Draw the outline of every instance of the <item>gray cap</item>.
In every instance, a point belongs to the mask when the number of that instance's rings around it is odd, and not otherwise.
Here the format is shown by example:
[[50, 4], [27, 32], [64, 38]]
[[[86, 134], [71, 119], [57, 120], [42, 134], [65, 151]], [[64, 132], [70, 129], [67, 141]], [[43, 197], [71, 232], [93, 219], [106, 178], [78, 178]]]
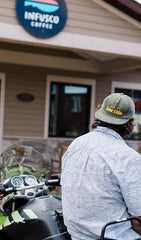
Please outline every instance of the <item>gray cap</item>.
[[113, 93], [106, 97], [103, 102], [102, 107], [95, 113], [95, 117], [100, 120], [104, 122], [116, 125], [121, 125], [126, 123], [129, 119], [133, 119], [134, 118], [135, 110], [135, 106], [133, 100], [128, 96], [122, 93]]

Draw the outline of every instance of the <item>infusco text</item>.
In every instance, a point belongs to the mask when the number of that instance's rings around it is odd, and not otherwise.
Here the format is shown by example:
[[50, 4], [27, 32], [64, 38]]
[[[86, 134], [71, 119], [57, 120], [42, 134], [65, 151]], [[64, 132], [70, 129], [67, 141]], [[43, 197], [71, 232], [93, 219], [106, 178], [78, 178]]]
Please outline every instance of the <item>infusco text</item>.
[[43, 23], [43, 22], [47, 23], [51, 23], [52, 25], [52, 23], [57, 24], [59, 23], [59, 16], [57, 16], [46, 14], [41, 14], [37, 12], [27, 12], [27, 10], [24, 14], [24, 19], [30, 20], [39, 21]]

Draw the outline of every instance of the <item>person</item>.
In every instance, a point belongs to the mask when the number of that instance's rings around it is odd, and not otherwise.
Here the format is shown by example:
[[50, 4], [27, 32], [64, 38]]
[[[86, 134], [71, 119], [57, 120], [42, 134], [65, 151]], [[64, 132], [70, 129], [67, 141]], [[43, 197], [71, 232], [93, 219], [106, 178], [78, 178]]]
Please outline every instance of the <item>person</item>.
[[[130, 137], [134, 126], [134, 122], [135, 106], [133, 100], [128, 96], [122, 93], [113, 93], [105, 98], [100, 109], [95, 114], [95, 118], [91, 131], [75, 139], [69, 146], [62, 159], [62, 172], [61, 176], [62, 194], [62, 201], [64, 220], [66, 226], [73, 240], [95, 240], [100, 238], [101, 229], [107, 222], [115, 220], [127, 218], [131, 215], [141, 216], [141, 158], [140, 154], [130, 147], [127, 144], [125, 140]], [[122, 240], [130, 240], [141, 239], [141, 225], [135, 221], [131, 222], [129, 221], [109, 226], [106, 232], [106, 238]]]

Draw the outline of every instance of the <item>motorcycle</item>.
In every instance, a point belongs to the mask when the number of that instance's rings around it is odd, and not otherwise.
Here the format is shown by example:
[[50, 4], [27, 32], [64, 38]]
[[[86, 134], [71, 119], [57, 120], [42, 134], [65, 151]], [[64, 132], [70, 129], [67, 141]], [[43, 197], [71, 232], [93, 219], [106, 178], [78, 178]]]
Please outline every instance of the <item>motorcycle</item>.
[[[60, 186], [60, 174], [54, 174], [49, 177], [47, 170], [49, 165], [50, 159], [46, 145], [36, 141], [22, 141], [11, 145], [11, 146], [4, 150], [0, 157], [0, 210], [6, 218], [4, 222], [0, 225], [0, 240], [41, 240], [71, 240], [71, 237], [68, 232], [63, 220], [61, 199], [58, 197], [51, 194], [57, 186]], [[135, 216], [133, 216], [126, 219], [109, 222], [102, 229], [100, 238], [96, 240], [114, 240], [105, 238], [106, 228], [110, 225], [134, 219], [138, 220], [141, 224], [141, 219]]]
[[18, 240], [16, 239], [25, 240], [69, 240], [71, 239], [64, 224], [63, 220], [61, 200], [59, 197], [53, 196], [52, 192], [60, 183], [60, 175], [53, 175], [49, 178], [46, 178], [46, 174], [45, 169], [47, 168], [49, 160], [48, 152], [45, 144], [33, 141], [24, 141], [13, 144], [2, 153], [0, 159], [0, 180], [1, 184], [0, 187], [0, 210], [6, 218], [4, 222], [0, 226], [0, 240]]

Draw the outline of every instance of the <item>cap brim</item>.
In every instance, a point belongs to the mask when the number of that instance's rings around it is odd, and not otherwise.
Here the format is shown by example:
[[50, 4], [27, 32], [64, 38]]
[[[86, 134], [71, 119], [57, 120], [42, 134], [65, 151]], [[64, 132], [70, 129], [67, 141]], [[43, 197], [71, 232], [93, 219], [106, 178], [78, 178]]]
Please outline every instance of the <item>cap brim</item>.
[[128, 123], [129, 117], [128, 119], [126, 118], [120, 118], [120, 117], [116, 115], [112, 115], [114, 114], [108, 112], [108, 113], [104, 110], [103, 109], [99, 109], [95, 114], [95, 117], [100, 120], [104, 122], [116, 125], [121, 125], [126, 123], [127, 121]]

